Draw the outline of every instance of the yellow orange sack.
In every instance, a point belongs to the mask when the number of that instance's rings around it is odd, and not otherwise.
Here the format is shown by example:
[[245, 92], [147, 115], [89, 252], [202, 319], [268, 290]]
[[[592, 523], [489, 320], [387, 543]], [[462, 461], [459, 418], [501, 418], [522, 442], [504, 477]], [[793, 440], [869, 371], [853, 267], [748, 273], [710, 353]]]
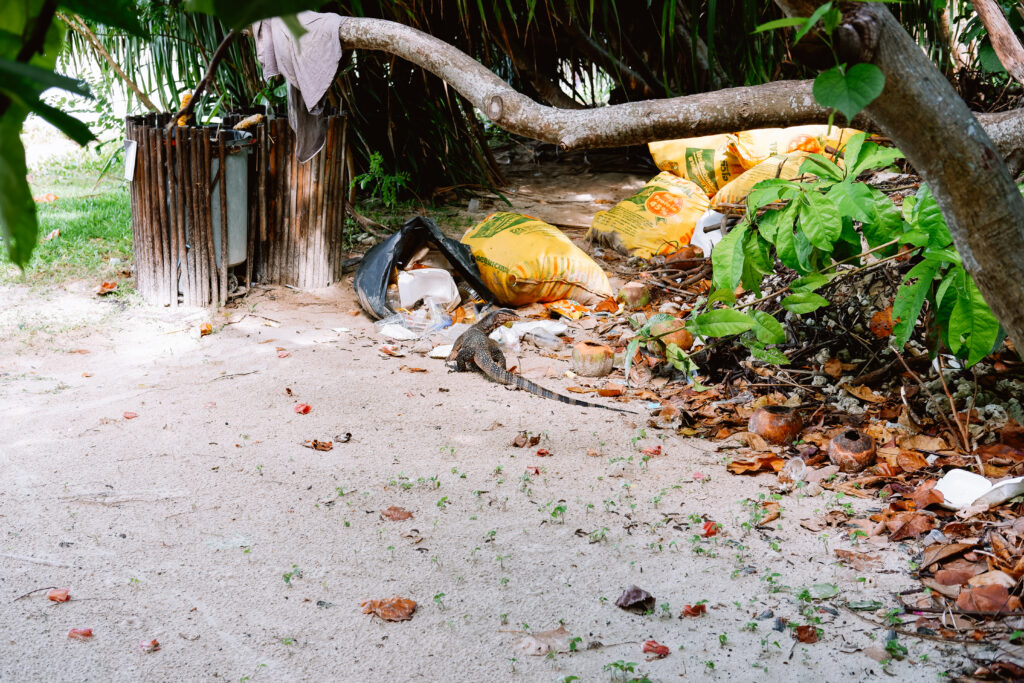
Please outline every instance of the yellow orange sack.
[[779, 154], [766, 159], [721, 188], [711, 200], [711, 207], [716, 210], [729, 209], [723, 204], [739, 204], [745, 201], [747, 196], [755, 185], [761, 181], [772, 178], [779, 178], [791, 180], [798, 176], [801, 165], [811, 152], [799, 151], [788, 154]]
[[653, 142], [647, 145], [657, 167], [662, 171], [667, 171], [696, 183], [711, 197], [718, 189], [744, 170], [732, 150], [733, 137], [727, 134], [702, 137]]
[[786, 154], [796, 151], [824, 154], [833, 157], [844, 148], [847, 141], [860, 131], [854, 129], [823, 125], [808, 125], [785, 128], [775, 128], [757, 129], [734, 134], [730, 150], [742, 167], [749, 170], [775, 154]]
[[501, 304], [519, 306], [537, 302], [548, 302], [571, 299], [586, 305], [594, 305], [613, 295], [606, 275], [598, 265], [557, 228], [538, 219], [516, 213], [498, 212], [488, 216], [465, 233], [460, 242], [468, 245], [479, 267], [482, 279]]
[[586, 238], [602, 243], [624, 254], [648, 258], [657, 254], [670, 254], [689, 244], [698, 219], [709, 208], [709, 201], [703, 190], [693, 182], [663, 171], [646, 184], [637, 194], [619, 203], [608, 211], [597, 212]]

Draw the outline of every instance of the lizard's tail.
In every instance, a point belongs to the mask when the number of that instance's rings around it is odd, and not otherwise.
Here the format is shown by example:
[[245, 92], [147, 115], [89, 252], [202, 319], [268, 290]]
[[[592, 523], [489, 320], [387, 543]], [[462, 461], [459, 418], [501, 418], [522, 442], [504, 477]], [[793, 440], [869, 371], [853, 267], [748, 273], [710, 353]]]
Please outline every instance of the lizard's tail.
[[634, 411], [589, 402], [562, 395], [551, 391], [527, 379], [509, 372], [495, 363], [489, 358], [478, 358], [476, 361], [481, 370], [493, 380], [506, 385], [512, 385], [541, 397], [558, 401], [567, 404], [582, 407], [588, 407], [604, 409], [634, 415], [639, 414]]

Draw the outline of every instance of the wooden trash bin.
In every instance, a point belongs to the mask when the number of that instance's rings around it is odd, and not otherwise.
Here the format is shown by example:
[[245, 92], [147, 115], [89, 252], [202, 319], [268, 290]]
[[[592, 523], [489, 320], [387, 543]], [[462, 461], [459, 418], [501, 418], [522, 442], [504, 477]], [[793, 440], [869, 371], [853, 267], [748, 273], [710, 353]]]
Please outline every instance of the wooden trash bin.
[[134, 174], [131, 179], [131, 201], [136, 288], [147, 302], [160, 305], [210, 306], [247, 291], [249, 283], [289, 284], [301, 288], [326, 287], [340, 279], [342, 272], [347, 183], [345, 151], [346, 119], [343, 114], [329, 116], [326, 147], [304, 165], [294, 158], [294, 136], [285, 118], [270, 119], [248, 130], [249, 139], [230, 129], [245, 114], [226, 117], [222, 127], [177, 126], [165, 132], [168, 114], [127, 118], [126, 138], [135, 143]]

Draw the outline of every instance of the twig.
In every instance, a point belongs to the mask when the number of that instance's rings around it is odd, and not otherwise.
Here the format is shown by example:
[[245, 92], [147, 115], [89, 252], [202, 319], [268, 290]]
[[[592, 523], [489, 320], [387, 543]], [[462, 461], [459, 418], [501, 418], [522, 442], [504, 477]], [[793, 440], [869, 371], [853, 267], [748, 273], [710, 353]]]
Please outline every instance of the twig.
[[358, 213], [350, 203], [346, 202], [345, 209], [351, 217], [359, 223], [363, 230], [379, 238], [384, 238], [388, 237], [387, 227]]
[[211, 59], [204, 76], [194, 90], [188, 103], [172, 116], [165, 128], [168, 131], [172, 130], [182, 116], [187, 117], [191, 115], [200, 97], [212, 78], [217, 66], [226, 54], [228, 48], [238, 34], [233, 28], [221, 42]]
[[[939, 368], [938, 372], [943, 388], [951, 409], [951, 416], [960, 431], [963, 447], [965, 452], [970, 450], [970, 443], [968, 431], [965, 426], [961, 424], [955, 403], [944, 377], [942, 358], [941, 352], [936, 357], [938, 362]], [[969, 413], [967, 418], [969, 422], [970, 417]]]
[[260, 370], [253, 370], [253, 371], [229, 374], [216, 377], [209, 381], [209, 382], [221, 380], [235, 377], [248, 375], [258, 373]]
[[17, 601], [24, 598], [39, 592], [47, 590], [56, 589], [58, 586], [48, 586], [50, 587], [39, 588], [24, 594], [12, 600], [12, 602]]
[[64, 563], [43, 559], [6, 553], [0, 553], [0, 558], [4, 558], [19, 561], [27, 562], [40, 565], [57, 567], [77, 569], [81, 567]]
[[948, 419], [940, 408], [937, 400], [931, 391], [923, 381], [920, 376], [913, 372], [904, 360], [898, 350], [894, 347], [890, 346], [896, 357], [904, 367], [909, 375], [923, 388], [928, 395], [930, 401], [935, 402], [936, 411], [949, 431], [955, 434], [957, 432], [953, 428]]

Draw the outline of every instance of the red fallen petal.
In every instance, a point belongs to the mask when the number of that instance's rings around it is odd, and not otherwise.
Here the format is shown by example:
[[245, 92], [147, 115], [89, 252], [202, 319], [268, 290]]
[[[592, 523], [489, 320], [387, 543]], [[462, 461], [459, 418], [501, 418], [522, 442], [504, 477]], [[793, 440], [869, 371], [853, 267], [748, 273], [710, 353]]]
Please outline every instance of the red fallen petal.
[[282, 352], [278, 352], [277, 357], [281, 359], [290, 357], [290, 352], [284, 351], [280, 351]]
[[549, 450], [545, 448], [541, 448], [536, 451], [536, 455], [542, 457], [548, 456], [550, 455], [550, 451]]
[[656, 446], [643, 448], [641, 452], [644, 454], [652, 456], [658, 456], [662, 454], [662, 448], [661, 444]]
[[719, 529], [719, 525], [715, 522], [711, 521], [706, 521], [703, 525], [703, 530], [701, 534], [703, 537], [708, 538], [717, 535]]
[[93, 636], [92, 628], [71, 628], [68, 634], [68, 639], [85, 639], [92, 638]]
[[307, 414], [311, 411], [311, 406], [307, 404], [301, 403], [294, 406], [294, 411], [299, 414]]
[[48, 600], [56, 602], [67, 602], [70, 598], [69, 588], [61, 588], [59, 589], [52, 589], [47, 594]]
[[535, 466], [528, 466], [526, 467], [527, 473], [539, 476], [540, 475], [540, 471], [539, 467]]
[[660, 644], [654, 640], [650, 640], [643, 643], [642, 652], [656, 655], [657, 657], [662, 658], [668, 655], [670, 651], [668, 647]]
[[127, 411], [123, 413], [123, 415], [124, 419], [128, 420], [133, 419], [138, 417], [138, 414], [134, 412], [128, 411]]
[[688, 617], [697, 617], [706, 613], [706, 604], [699, 604], [695, 605], [684, 605], [684, 607], [681, 616]]

